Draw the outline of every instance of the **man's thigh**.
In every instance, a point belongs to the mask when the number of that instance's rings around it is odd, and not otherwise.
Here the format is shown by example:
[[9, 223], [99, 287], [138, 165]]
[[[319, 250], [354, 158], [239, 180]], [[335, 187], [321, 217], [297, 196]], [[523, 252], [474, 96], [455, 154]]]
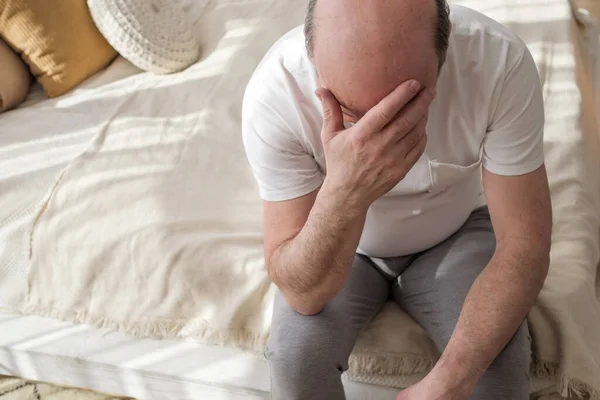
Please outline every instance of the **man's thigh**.
[[441, 351], [446, 346], [455, 327], [465, 299], [472, 285], [491, 259], [495, 251], [496, 241], [487, 208], [480, 208], [474, 212], [460, 230], [451, 237], [435, 247], [416, 256], [411, 263], [402, 273], [392, 287], [392, 296], [397, 303], [418, 322], [423, 326]]

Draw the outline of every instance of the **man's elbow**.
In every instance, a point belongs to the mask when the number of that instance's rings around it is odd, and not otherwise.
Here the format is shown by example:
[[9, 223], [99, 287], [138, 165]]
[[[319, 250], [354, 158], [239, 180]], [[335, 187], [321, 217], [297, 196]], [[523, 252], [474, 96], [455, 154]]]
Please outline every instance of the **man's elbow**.
[[320, 313], [326, 305], [326, 302], [319, 299], [317, 295], [313, 293], [309, 293], [299, 294], [288, 288], [276, 284], [279, 288], [283, 298], [290, 308], [305, 316], [313, 316]]
[[528, 269], [534, 273], [534, 277], [538, 280], [540, 285], [543, 285], [549, 272], [551, 256], [550, 258], [551, 243], [550, 236], [546, 237], [536, 237], [532, 235], [528, 236], [519, 236], [505, 240], [499, 240], [497, 243], [497, 252], [504, 255], [509, 259], [512, 259], [515, 265], [528, 266]]
[[283, 298], [290, 308], [303, 315], [308, 316], [312, 316], [320, 313], [328, 302], [321, 300], [319, 295], [313, 290], [309, 290], [307, 289], [300, 293], [296, 290], [291, 289], [287, 282], [283, 281], [275, 271], [277, 271], [268, 264], [267, 269], [269, 278], [279, 289], [283, 297]]
[[324, 307], [319, 306], [307, 307], [302, 306], [295, 308], [295, 311], [305, 316], [313, 316], [318, 314], [322, 311]]
[[305, 316], [313, 316], [319, 314], [324, 308], [326, 304], [318, 300], [313, 296], [299, 296], [295, 294], [291, 293], [287, 293], [282, 290], [282, 294], [284, 299], [290, 308], [301, 314]]

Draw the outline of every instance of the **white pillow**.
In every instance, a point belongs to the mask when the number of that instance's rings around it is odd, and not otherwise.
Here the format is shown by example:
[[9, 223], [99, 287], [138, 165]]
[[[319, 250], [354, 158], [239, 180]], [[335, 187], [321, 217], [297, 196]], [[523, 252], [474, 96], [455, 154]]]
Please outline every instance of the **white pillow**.
[[88, 5], [93, 19], [100, 31], [111, 45], [125, 58], [140, 69], [158, 74], [165, 74], [181, 71], [197, 61], [200, 55], [200, 46], [199, 39], [195, 36], [191, 19], [185, 14], [181, 1], [165, 0], [88, 0]]

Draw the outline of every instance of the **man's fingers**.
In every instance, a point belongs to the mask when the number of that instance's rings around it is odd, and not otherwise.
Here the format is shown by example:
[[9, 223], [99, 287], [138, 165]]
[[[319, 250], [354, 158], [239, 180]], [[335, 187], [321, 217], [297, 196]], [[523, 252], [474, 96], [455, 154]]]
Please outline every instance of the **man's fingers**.
[[405, 159], [406, 164], [410, 165], [411, 169], [417, 162], [421, 157], [425, 151], [427, 143], [427, 135], [423, 135], [416, 145], [406, 154]]
[[337, 100], [329, 90], [320, 87], [315, 93], [320, 100], [322, 105], [324, 119], [322, 133], [322, 139], [323, 143], [329, 142], [336, 134], [344, 129], [343, 115], [339, 104]]
[[359, 122], [363, 129], [370, 133], [378, 133], [391, 121], [395, 118], [400, 111], [419, 93], [421, 86], [416, 80], [410, 80], [403, 83], [368, 112]]
[[425, 121], [424, 118], [434, 97], [433, 93], [429, 90], [423, 90], [411, 103], [407, 105], [401, 114], [384, 128], [383, 133], [389, 136], [395, 136], [397, 142], [414, 130], [418, 124]]
[[419, 140], [426, 130], [427, 120], [424, 115], [417, 124], [404, 135], [400, 134], [398, 129], [391, 128], [391, 124], [381, 132], [381, 137], [384, 138], [385, 143], [389, 145], [399, 146], [405, 149], [405, 153], [413, 147]]

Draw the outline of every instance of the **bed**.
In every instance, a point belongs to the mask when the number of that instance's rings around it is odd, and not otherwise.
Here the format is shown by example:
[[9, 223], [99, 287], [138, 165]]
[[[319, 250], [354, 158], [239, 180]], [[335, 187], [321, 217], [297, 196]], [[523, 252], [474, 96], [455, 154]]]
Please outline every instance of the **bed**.
[[[244, 322], [259, 334], [236, 342], [217, 331], [208, 332], [194, 321], [175, 328], [157, 324], [132, 326], [106, 319], [92, 319], [83, 312], [68, 312], [81, 306], [75, 302], [52, 308], [47, 300], [56, 296], [48, 285], [56, 276], [38, 281], [32, 278], [32, 268], [41, 275], [67, 257], [57, 247], [67, 243], [80, 257], [93, 253], [101, 238], [75, 228], [89, 225], [82, 215], [102, 216], [106, 209], [75, 210], [69, 201], [86, 195], [84, 190], [65, 192], [65, 185], [82, 179], [91, 159], [109, 175], [94, 175], [108, 193], [120, 176], [110, 170], [111, 163], [126, 161], [137, 146], [180, 146], [178, 135], [165, 136], [166, 128], [183, 136], [200, 125], [227, 130], [229, 122], [239, 119], [239, 97], [220, 109], [223, 126], [211, 125], [210, 98], [244, 92], [238, 81], [229, 79], [234, 68], [245, 68], [250, 73], [262, 54], [278, 36], [301, 22], [306, 1], [290, 1], [285, 7], [268, 0], [213, 0], [196, 25], [204, 43], [204, 58], [187, 72], [167, 77], [154, 77], [139, 70], [121, 58], [65, 96], [49, 101], [37, 87], [18, 110], [0, 115], [0, 317], [0, 373], [148, 399], [269, 399], [269, 367], [258, 349], [268, 330], [268, 319], [258, 317]], [[546, 149], [554, 199], [564, 199], [554, 207], [558, 226], [555, 240], [562, 255], [570, 255], [573, 265], [586, 265], [593, 270], [581, 291], [595, 289], [595, 303], [588, 307], [600, 307], [600, 279], [596, 267], [600, 258], [600, 149], [598, 133], [600, 84], [598, 32], [591, 19], [564, 0], [495, 1], [485, 2], [464, 0], [459, 3], [478, 9], [511, 26], [528, 44], [540, 66], [550, 119], [557, 122], [546, 133]], [[215, 254], [235, 258], [243, 271], [261, 269], [260, 231], [255, 214], [257, 200], [243, 198], [241, 210], [222, 210], [236, 216], [235, 236], [228, 236], [212, 215], [195, 215], [199, 220], [211, 222], [221, 236], [206, 243], [229, 243]], [[365, 368], [359, 351], [344, 378], [348, 399], [394, 399], [398, 391], [423, 377], [427, 366], [412, 369], [413, 373], [396, 374]], [[596, 400], [600, 394], [588, 389], [600, 383], [592, 378], [582, 386], [567, 377], [563, 371], [545, 371], [541, 363], [532, 382], [532, 398], [586, 395]], [[211, 161], [230, 172], [244, 186], [249, 173], [247, 165], [234, 158], [196, 160], [192, 152], [168, 161], [178, 166], [192, 159], [199, 167]], [[260, 274], [241, 303], [256, 302], [266, 316], [269, 310], [268, 302], [261, 303], [273, 289], [264, 285], [264, 276]], [[214, 205], [249, 192], [223, 191], [201, 197], [204, 205]], [[61, 201], [69, 205], [69, 227], [50, 218]], [[202, 308], [202, 316], [235, 313], [230, 303], [215, 303], [210, 310]], [[392, 311], [385, 309], [378, 325], [363, 340], [365, 350], [386, 320]], [[128, 194], [118, 193], [122, 210], [148, 192]], [[160, 204], [148, 204], [149, 210], [167, 206], [189, 207], [166, 195]], [[548, 314], [565, 312], [545, 306], [535, 310], [543, 322]], [[164, 171], [158, 161], [150, 158], [153, 177]], [[222, 149], [223, 142], [217, 137], [200, 143]], [[208, 187], [219, 184], [206, 177], [192, 177]], [[148, 171], [135, 169], [128, 172], [144, 180]], [[582, 307], [582, 298], [572, 294], [567, 300]], [[171, 182], [152, 182], [169, 193]], [[91, 290], [73, 281], [72, 292]], [[116, 226], [128, 215], [111, 215]], [[198, 193], [195, 187], [186, 187], [183, 193]], [[102, 308], [102, 304], [87, 304], [86, 309]], [[250, 49], [249, 40], [264, 40]], [[95, 152], [114, 146], [108, 154]], [[67, 228], [70, 240], [62, 241]], [[127, 131], [127, 140], [117, 137]], [[565, 245], [576, 240], [577, 247]], [[196, 334], [181, 334], [188, 329]], [[82, 281], [92, 278], [81, 274]], [[151, 243], [155, 237], [143, 237]], [[586, 329], [597, 328], [591, 322]], [[57, 241], [48, 240], [55, 233]]]

